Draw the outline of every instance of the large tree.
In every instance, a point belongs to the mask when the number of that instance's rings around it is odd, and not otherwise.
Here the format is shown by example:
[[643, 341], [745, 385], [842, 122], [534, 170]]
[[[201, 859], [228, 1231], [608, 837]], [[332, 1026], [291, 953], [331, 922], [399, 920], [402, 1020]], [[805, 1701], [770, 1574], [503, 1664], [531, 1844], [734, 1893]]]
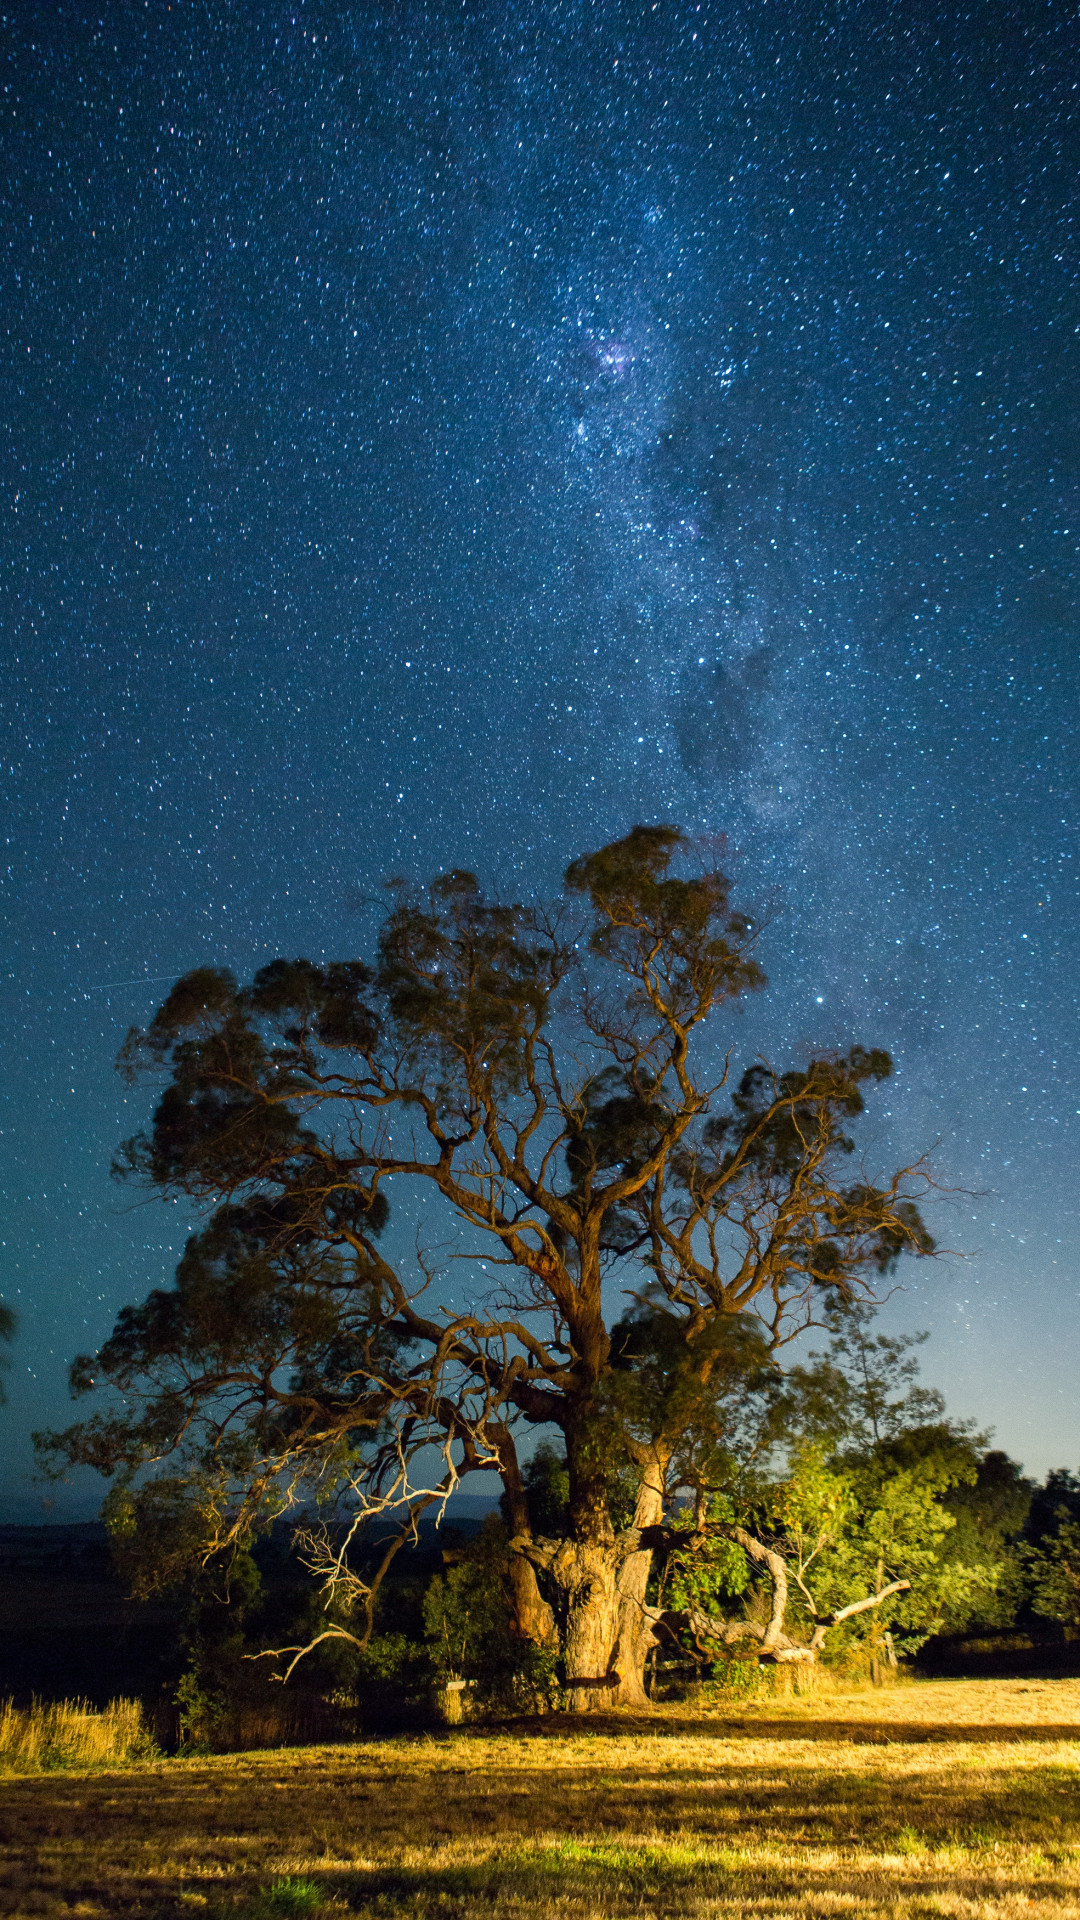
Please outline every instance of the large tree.
[[[870, 1295], [901, 1254], [931, 1248], [916, 1206], [922, 1172], [852, 1176], [850, 1124], [863, 1108], [863, 1086], [890, 1073], [888, 1055], [856, 1046], [781, 1072], [759, 1060], [732, 1077], [724, 1050], [724, 1009], [764, 984], [751, 923], [731, 907], [729, 881], [673, 826], [644, 826], [568, 867], [563, 897], [549, 906], [504, 905], [485, 896], [471, 873], [449, 872], [424, 895], [395, 891], [371, 962], [274, 961], [241, 988], [228, 973], [200, 968], [179, 981], [147, 1029], [128, 1036], [122, 1065], [166, 1079], [149, 1131], [126, 1143], [120, 1173], [210, 1211], [184, 1252], [174, 1286], [123, 1312], [100, 1354], [74, 1364], [75, 1390], [108, 1382], [120, 1398], [51, 1442], [54, 1454], [120, 1476], [113, 1507], [158, 1544], [161, 1577], [190, 1554], [227, 1553], [276, 1511], [299, 1510], [327, 1590], [359, 1604], [346, 1631], [362, 1639], [372, 1595], [349, 1569], [349, 1539], [371, 1514], [396, 1512], [403, 1532], [470, 1470], [493, 1467], [502, 1476], [510, 1522], [517, 1631], [560, 1650], [574, 1707], [639, 1702], [653, 1619], [645, 1594], [678, 1447], [732, 1356], [731, 1332], [753, 1316], [766, 1355], [834, 1304]], [[568, 1465], [568, 1524], [558, 1537], [535, 1537], [522, 1483], [521, 1439], [540, 1429], [560, 1434]], [[652, 1360], [635, 1371], [633, 1343], [611, 1337], [630, 1293], [648, 1297]], [[312, 1513], [336, 1500], [338, 1524], [312, 1528]]]

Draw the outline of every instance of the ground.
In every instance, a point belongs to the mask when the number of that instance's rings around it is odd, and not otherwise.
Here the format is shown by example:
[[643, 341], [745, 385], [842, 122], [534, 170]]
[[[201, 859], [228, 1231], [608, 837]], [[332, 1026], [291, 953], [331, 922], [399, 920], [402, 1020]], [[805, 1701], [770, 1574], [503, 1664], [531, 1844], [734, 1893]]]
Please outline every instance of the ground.
[[675, 1709], [594, 1726], [548, 1718], [511, 1730], [473, 1729], [332, 1747], [146, 1763], [113, 1773], [8, 1778], [0, 1799], [4, 1913], [73, 1917], [324, 1915], [445, 1916], [445, 1920], [584, 1920], [635, 1915], [806, 1917], [1080, 1915], [1080, 1680], [924, 1682], [712, 1713]]

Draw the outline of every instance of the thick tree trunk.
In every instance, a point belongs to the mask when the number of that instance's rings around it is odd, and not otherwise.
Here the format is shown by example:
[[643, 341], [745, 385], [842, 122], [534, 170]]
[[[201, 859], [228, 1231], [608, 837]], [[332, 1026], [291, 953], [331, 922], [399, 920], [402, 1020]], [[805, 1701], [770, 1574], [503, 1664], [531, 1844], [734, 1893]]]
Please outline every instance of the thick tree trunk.
[[548, 1572], [562, 1602], [563, 1626], [563, 1647], [570, 1711], [588, 1713], [610, 1709], [619, 1683], [613, 1662], [619, 1636], [621, 1606], [618, 1581], [620, 1554], [614, 1540], [594, 1542], [570, 1539], [560, 1542], [549, 1563]]
[[[613, 1535], [609, 1506], [606, 1464], [583, 1418], [577, 1431], [567, 1434], [572, 1534], [561, 1540], [535, 1540], [528, 1531], [527, 1502], [507, 1444], [501, 1462], [513, 1532], [512, 1577], [518, 1618], [539, 1645], [561, 1645], [571, 1712], [593, 1713], [617, 1707], [640, 1708], [648, 1704], [644, 1686], [645, 1661], [653, 1640], [655, 1613], [645, 1602], [653, 1552], [645, 1547], [631, 1551]], [[660, 1524], [663, 1516], [663, 1462], [653, 1448], [638, 1459], [644, 1476], [635, 1514], [635, 1527], [642, 1530]], [[548, 1608], [536, 1584], [535, 1567], [541, 1567], [556, 1606]]]
[[[593, 1538], [573, 1538], [559, 1542], [544, 1559], [547, 1575], [558, 1595], [567, 1688], [572, 1712], [587, 1713], [648, 1706], [644, 1683], [645, 1660], [654, 1640], [655, 1611], [647, 1606], [646, 1595], [653, 1554], [644, 1547], [630, 1552], [614, 1538], [605, 1512], [584, 1516], [594, 1521]], [[642, 1529], [659, 1524], [662, 1518], [662, 1468], [659, 1462], [649, 1462], [637, 1504], [634, 1527]]]
[[555, 1593], [571, 1712], [588, 1713], [609, 1709], [619, 1682], [614, 1663], [620, 1623], [619, 1573], [623, 1557], [612, 1529], [607, 1482], [607, 1460], [594, 1428], [593, 1409], [581, 1407], [576, 1422], [566, 1430], [571, 1536], [557, 1543], [545, 1564]]

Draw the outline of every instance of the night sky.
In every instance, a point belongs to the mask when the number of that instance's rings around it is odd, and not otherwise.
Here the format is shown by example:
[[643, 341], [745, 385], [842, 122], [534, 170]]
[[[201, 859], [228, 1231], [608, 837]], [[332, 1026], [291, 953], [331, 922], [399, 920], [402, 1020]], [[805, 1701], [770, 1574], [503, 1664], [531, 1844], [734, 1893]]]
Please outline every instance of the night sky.
[[1080, 35], [1073, 5], [850, 3], [298, 5], [15, 5], [2, 18], [3, 198], [3, 1136], [0, 1290], [22, 1316], [8, 1383], [4, 1516], [62, 1518], [87, 1509], [77, 1489], [45, 1508], [27, 1473], [29, 1428], [67, 1417], [66, 1362], [106, 1334], [118, 1305], [168, 1278], [183, 1238], [182, 1214], [110, 1183], [109, 1155], [149, 1110], [111, 1071], [118, 1043], [183, 969], [210, 962], [249, 972], [277, 952], [345, 957], [367, 943], [380, 880], [468, 865], [509, 893], [555, 885], [569, 858], [648, 819], [726, 836], [741, 901], [775, 915], [761, 954], [774, 988], [732, 1027], [737, 1047], [781, 1057], [852, 1040], [891, 1047], [898, 1066], [867, 1139], [883, 1165], [928, 1149], [953, 1198], [932, 1216], [938, 1237], [971, 1258], [910, 1266], [887, 1323], [932, 1329], [923, 1372], [1032, 1470], [1080, 1462], [1077, 1034], [1080, 409], [1077, 183]]

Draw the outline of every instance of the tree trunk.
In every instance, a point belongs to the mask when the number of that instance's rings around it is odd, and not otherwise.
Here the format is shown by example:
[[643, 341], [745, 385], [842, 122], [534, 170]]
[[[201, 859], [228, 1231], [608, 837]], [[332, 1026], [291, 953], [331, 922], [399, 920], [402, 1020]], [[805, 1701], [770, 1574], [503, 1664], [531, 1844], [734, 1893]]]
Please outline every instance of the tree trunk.
[[509, 1565], [513, 1630], [523, 1639], [539, 1647], [553, 1649], [557, 1648], [558, 1638], [553, 1611], [541, 1594], [534, 1567], [524, 1555], [516, 1552], [511, 1554]]
[[621, 1604], [618, 1581], [620, 1554], [614, 1540], [596, 1542], [570, 1539], [560, 1542], [549, 1563], [548, 1572], [562, 1603], [564, 1657], [571, 1712], [588, 1713], [610, 1709], [620, 1684], [613, 1660], [619, 1639]]
[[[652, 1549], [640, 1548], [626, 1556], [619, 1573], [619, 1632], [613, 1665], [620, 1678], [612, 1701], [616, 1706], [640, 1709], [649, 1705], [644, 1682], [646, 1659], [655, 1642], [654, 1625], [659, 1614], [646, 1603], [647, 1587], [652, 1565]], [[642, 1530], [662, 1524], [664, 1464], [656, 1457], [648, 1462], [637, 1501], [633, 1526]]]
[[[528, 1635], [542, 1645], [561, 1644], [571, 1712], [588, 1713], [646, 1706], [644, 1670], [657, 1614], [645, 1604], [653, 1551], [645, 1547], [628, 1553], [626, 1543], [616, 1540], [611, 1523], [605, 1461], [592, 1440], [588, 1422], [583, 1418], [578, 1429], [567, 1434], [572, 1535], [561, 1540], [535, 1540], [528, 1531], [527, 1505], [519, 1475], [512, 1469], [509, 1445], [501, 1462], [514, 1535], [512, 1560], [515, 1603], [520, 1621], [534, 1621]], [[663, 1463], [655, 1449], [643, 1450], [638, 1462], [644, 1472], [633, 1524], [641, 1530], [659, 1524], [663, 1516]], [[554, 1615], [540, 1594], [533, 1568], [540, 1566], [555, 1602]]]
[[555, 1593], [571, 1712], [586, 1713], [608, 1710], [619, 1682], [614, 1659], [619, 1635], [620, 1605], [618, 1578], [623, 1556], [612, 1529], [608, 1489], [607, 1458], [595, 1426], [595, 1409], [583, 1404], [566, 1431], [571, 1536], [560, 1541], [545, 1563]]
[[[558, 1593], [563, 1624], [563, 1648], [571, 1711], [585, 1713], [649, 1706], [644, 1684], [645, 1660], [654, 1640], [655, 1611], [647, 1606], [646, 1595], [652, 1559], [652, 1550], [643, 1547], [629, 1553], [612, 1535], [607, 1515], [595, 1512], [584, 1517], [594, 1522], [593, 1538], [578, 1537], [560, 1542], [546, 1563], [548, 1576]], [[663, 1511], [663, 1473], [660, 1461], [649, 1461], [639, 1495], [634, 1524], [640, 1530], [661, 1523]]]
[[[555, 1649], [559, 1643], [553, 1611], [540, 1592], [534, 1565], [524, 1552], [511, 1551], [509, 1569], [513, 1630], [522, 1638], [539, 1647]], [[531, 1535], [528, 1506], [516, 1450], [509, 1428], [499, 1425], [491, 1428], [498, 1452], [511, 1535], [521, 1540], [529, 1540]]]

